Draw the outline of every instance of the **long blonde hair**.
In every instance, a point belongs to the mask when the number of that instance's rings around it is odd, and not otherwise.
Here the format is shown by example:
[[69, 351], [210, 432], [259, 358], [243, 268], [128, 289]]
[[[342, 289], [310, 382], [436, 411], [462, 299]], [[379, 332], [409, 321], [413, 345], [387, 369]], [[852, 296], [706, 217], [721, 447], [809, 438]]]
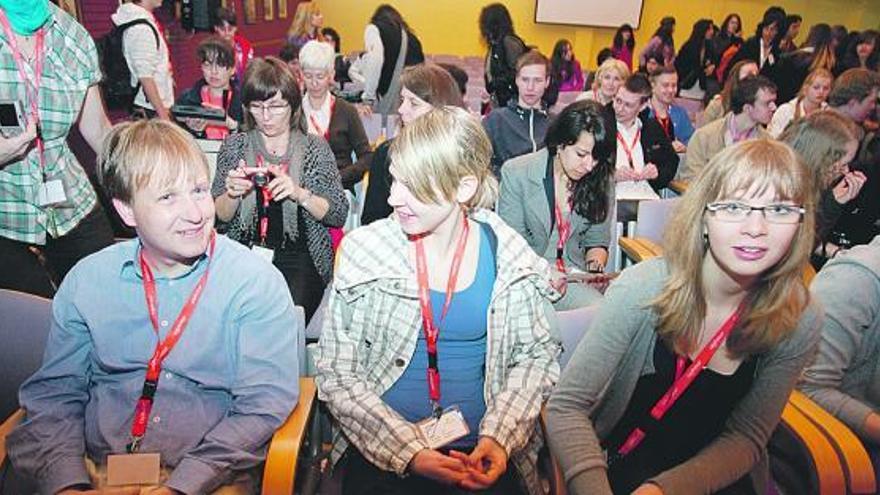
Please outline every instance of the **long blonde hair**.
[[297, 4], [293, 19], [287, 33], [289, 37], [300, 37], [308, 35], [313, 36], [319, 41], [324, 41], [319, 29], [315, 29], [314, 33], [311, 32], [311, 18], [313, 14], [320, 13], [320, 9], [315, 1], [303, 1]]
[[659, 316], [658, 334], [680, 354], [690, 353], [697, 344], [707, 310], [702, 275], [703, 262], [710, 248], [704, 237], [706, 204], [758, 187], [758, 195], [772, 188], [780, 199], [792, 201], [803, 206], [807, 211], [789, 248], [783, 258], [759, 277], [747, 297], [746, 313], [741, 315], [739, 325], [728, 338], [727, 347], [734, 356], [757, 353], [772, 347], [792, 333], [809, 301], [809, 294], [801, 274], [807, 264], [813, 243], [814, 207], [811, 178], [793, 150], [785, 144], [765, 139], [746, 141], [726, 148], [711, 160], [681, 199], [672, 216], [666, 230], [664, 255], [669, 269], [669, 276], [660, 295], [651, 304]]
[[438, 203], [442, 200], [453, 201], [463, 177], [474, 176], [478, 184], [474, 196], [462, 206], [469, 208], [491, 208], [497, 199], [498, 183], [491, 171], [492, 145], [479, 121], [462, 108], [450, 106], [440, 106], [435, 108], [404, 127], [401, 132], [394, 140], [390, 149], [390, 158], [396, 173], [394, 178], [403, 183], [419, 201]]

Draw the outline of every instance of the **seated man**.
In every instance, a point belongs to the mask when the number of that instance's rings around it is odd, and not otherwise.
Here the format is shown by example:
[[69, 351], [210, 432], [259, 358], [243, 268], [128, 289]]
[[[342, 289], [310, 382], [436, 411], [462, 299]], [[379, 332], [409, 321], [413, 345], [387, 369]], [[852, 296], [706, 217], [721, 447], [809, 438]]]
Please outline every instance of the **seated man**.
[[658, 193], [660, 189], [664, 188], [675, 175], [679, 162], [679, 158], [662, 128], [655, 119], [648, 118], [644, 113], [639, 116], [652, 94], [652, 89], [648, 79], [643, 75], [638, 73], [629, 77], [618, 91], [612, 103], [616, 121], [616, 164], [615, 168], [616, 196], [618, 203], [618, 218], [622, 220], [631, 220], [635, 218], [637, 200], [659, 199]]
[[226, 115], [226, 122], [208, 121], [204, 119], [188, 118], [184, 120], [185, 124], [200, 137], [215, 140], [224, 140], [230, 132], [237, 130], [243, 121], [243, 110], [240, 93], [231, 82], [235, 70], [235, 56], [231, 44], [222, 38], [211, 37], [204, 40], [198, 45], [197, 52], [203, 76], [194, 86], [181, 95], [177, 102], [182, 105], [201, 106], [223, 110]]
[[549, 121], [548, 114], [544, 106], [543, 98], [550, 82], [550, 61], [537, 50], [531, 50], [520, 56], [516, 65], [517, 69], [515, 82], [518, 94], [516, 100], [511, 99], [506, 106], [492, 110], [482, 123], [492, 143], [493, 153], [491, 165], [494, 173], [498, 178], [503, 163], [512, 158], [528, 153], [534, 152], [544, 147], [544, 140]]
[[684, 108], [674, 103], [678, 85], [678, 76], [675, 68], [662, 66], [649, 75], [652, 87], [652, 96], [646, 110], [648, 117], [658, 122], [677, 153], [685, 153], [687, 145], [694, 132], [694, 128], [687, 112]]
[[872, 458], [875, 473], [880, 474], [880, 382], [880, 277], [880, 235], [869, 244], [858, 246], [837, 256], [826, 264], [814, 280], [811, 287], [812, 294], [821, 304], [825, 311], [825, 315], [819, 352], [812, 365], [806, 369], [800, 388], [814, 400], [851, 428], [863, 441]]
[[[263, 461], [268, 441], [296, 405], [298, 390], [297, 326], [291, 297], [281, 274], [243, 246], [213, 232], [215, 215], [206, 159], [185, 130], [164, 121], [152, 120], [121, 124], [108, 134], [99, 166], [99, 178], [123, 220], [137, 230], [138, 238], [111, 246], [77, 263], [60, 287], [52, 304], [53, 318], [42, 367], [21, 386], [20, 401], [27, 417], [7, 438], [7, 448], [14, 470], [37, 483], [40, 493], [70, 493], [102, 488], [109, 479], [124, 474], [114, 468], [114, 462], [134, 462], [133, 472], [147, 478], [138, 481], [156, 486], [149, 494], [208, 494], [224, 483], [235, 482], [233, 493], [252, 493], [255, 479], [249, 472]], [[132, 482], [123, 476], [120, 484]]]
[[765, 128], [771, 120], [776, 107], [776, 85], [764, 76], [750, 76], [740, 81], [731, 94], [731, 111], [724, 118], [718, 119], [698, 129], [693, 135], [688, 145], [685, 162], [680, 174], [680, 179], [688, 182], [693, 181], [706, 164], [725, 147], [743, 140], [759, 138], [772, 138]]

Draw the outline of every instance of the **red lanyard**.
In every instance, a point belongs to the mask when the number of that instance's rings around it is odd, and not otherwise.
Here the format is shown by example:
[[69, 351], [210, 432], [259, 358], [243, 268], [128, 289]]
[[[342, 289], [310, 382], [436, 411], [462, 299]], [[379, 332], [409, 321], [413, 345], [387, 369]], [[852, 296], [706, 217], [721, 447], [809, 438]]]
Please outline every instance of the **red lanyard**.
[[[674, 381], [672, 385], [651, 409], [650, 414], [654, 420], [659, 421], [682, 395], [707, 365], [715, 353], [725, 341], [738, 322], [743, 309], [741, 304], [727, 319], [690, 365], [685, 371], [686, 357], [678, 356], [676, 362], [676, 372]], [[630, 453], [639, 445], [647, 434], [637, 426], [628, 436], [626, 440], [618, 450], [617, 454], [622, 457]]]
[[556, 259], [556, 267], [560, 272], [565, 273], [566, 271], [565, 263], [563, 257], [564, 246], [571, 234], [571, 223], [570, 219], [571, 211], [570, 206], [567, 219], [563, 215], [558, 200], [554, 206], [555, 214], [555, 219], [558, 229], [559, 238], [557, 242]]
[[211, 89], [207, 84], [202, 87], [200, 92], [201, 102], [203, 106], [211, 108], [218, 108], [227, 111], [231, 105], [232, 96], [232, 88], [224, 90], [225, 96], [225, 102], [222, 94], [221, 96], [219, 104], [214, 102], [216, 101], [212, 96], [210, 90]]
[[[429, 395], [435, 416], [439, 416], [442, 411], [439, 403], [440, 399], [440, 378], [437, 354], [437, 343], [439, 335], [439, 330], [434, 321], [430, 293], [426, 259], [422, 238], [417, 238], [415, 242], [417, 277], [419, 288], [419, 299], [428, 356], [427, 378]], [[440, 319], [441, 323], [448, 311], [455, 289], [459, 270], [463, 259], [469, 232], [469, 225], [466, 215], [463, 215], [464, 223], [452, 261], [448, 278], [445, 299]]]
[[322, 129], [312, 112], [309, 116], [309, 119], [312, 126], [315, 130], [316, 134], [321, 136], [326, 140], [324, 141], [329, 141], [330, 133], [330, 127], [329, 123], [332, 118], [333, 112], [334, 114], [336, 99], [331, 95], [327, 95], [330, 100], [330, 106], [329, 111], [328, 124], [326, 129]]
[[[212, 233], [208, 253], [208, 266], [194, 288], [164, 340], [159, 340], [153, 354], [148, 363], [143, 389], [136, 406], [131, 429], [132, 442], [126, 448], [131, 453], [136, 452], [142, 439], [145, 434], [159, 380], [162, 363], [178, 342], [190, 320], [206, 285], [210, 264], [214, 251], [216, 235]], [[158, 300], [154, 275], [141, 248], [139, 258], [147, 307], [151, 323], [158, 340], [159, 336]]]
[[652, 103], [652, 109], [656, 120], [662, 128], [667, 138], [671, 139], [672, 135], [671, 133], [672, 127], [671, 117], [669, 113], [669, 107], [667, 107], [667, 115], [665, 118], [661, 118], [659, 113]]
[[45, 55], [44, 49], [45, 39], [45, 29], [41, 28], [36, 32], [34, 69], [34, 80], [30, 81], [25, 70], [26, 62], [18, 47], [17, 41], [7, 18], [0, 9], [0, 21], [22, 81], [25, 85], [26, 97], [30, 106], [30, 118], [34, 119], [37, 126], [37, 136], [35, 140], [41, 172], [45, 182], [45, 149], [40, 130], [39, 101], [39, 90], [41, 85]]
[[[267, 186], [257, 186], [257, 200], [259, 223], [259, 241], [261, 246], [266, 246], [269, 223], [268, 208], [273, 195]], [[256, 164], [258, 168], [265, 169], [265, 164], [262, 154], [256, 155]], [[289, 164], [283, 161], [280, 166], [283, 170], [287, 171]]]
[[631, 145], [628, 146], [619, 130], [617, 133], [617, 139], [623, 148], [625, 154], [626, 154], [630, 168], [633, 168], [633, 153], [637, 144], [639, 143], [641, 132], [641, 128], [639, 128], [636, 133]]

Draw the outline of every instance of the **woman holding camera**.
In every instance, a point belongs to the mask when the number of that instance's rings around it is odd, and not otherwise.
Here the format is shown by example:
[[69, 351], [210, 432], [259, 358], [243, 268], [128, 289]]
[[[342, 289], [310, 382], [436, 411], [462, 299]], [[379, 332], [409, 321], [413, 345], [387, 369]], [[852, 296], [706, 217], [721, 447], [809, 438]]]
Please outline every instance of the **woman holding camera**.
[[215, 199], [219, 228], [232, 238], [252, 247], [254, 251], [272, 262], [284, 275], [296, 304], [304, 307], [307, 321], [314, 313], [331, 278], [333, 257], [328, 227], [341, 227], [345, 221], [348, 208], [333, 153], [324, 139], [306, 133], [301, 112], [301, 96], [293, 76], [282, 61], [273, 57], [253, 60], [246, 71], [242, 92], [242, 103], [245, 109], [245, 132], [231, 136], [223, 144], [219, 152], [212, 192]]
[[551, 124], [547, 132], [545, 149], [511, 159], [502, 167], [501, 191], [497, 210], [499, 215], [524, 238], [535, 252], [553, 264], [552, 277], [555, 287], [566, 295], [554, 304], [557, 310], [572, 309], [588, 305], [599, 299], [608, 279], [602, 275], [607, 259], [612, 217], [614, 150], [605, 137], [612, 131], [604, 120], [602, 105], [593, 101], [578, 101], [567, 106]]

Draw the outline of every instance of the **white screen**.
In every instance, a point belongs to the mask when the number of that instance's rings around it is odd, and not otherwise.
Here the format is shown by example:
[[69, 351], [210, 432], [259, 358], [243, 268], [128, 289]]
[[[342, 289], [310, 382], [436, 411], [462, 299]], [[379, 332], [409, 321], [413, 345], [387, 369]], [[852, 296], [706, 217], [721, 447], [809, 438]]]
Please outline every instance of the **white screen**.
[[625, 23], [629, 24], [636, 30], [639, 26], [643, 1], [639, 0], [536, 0], [536, 9], [535, 20], [539, 23], [550, 23], [591, 26], [612, 27], [616, 28]]

